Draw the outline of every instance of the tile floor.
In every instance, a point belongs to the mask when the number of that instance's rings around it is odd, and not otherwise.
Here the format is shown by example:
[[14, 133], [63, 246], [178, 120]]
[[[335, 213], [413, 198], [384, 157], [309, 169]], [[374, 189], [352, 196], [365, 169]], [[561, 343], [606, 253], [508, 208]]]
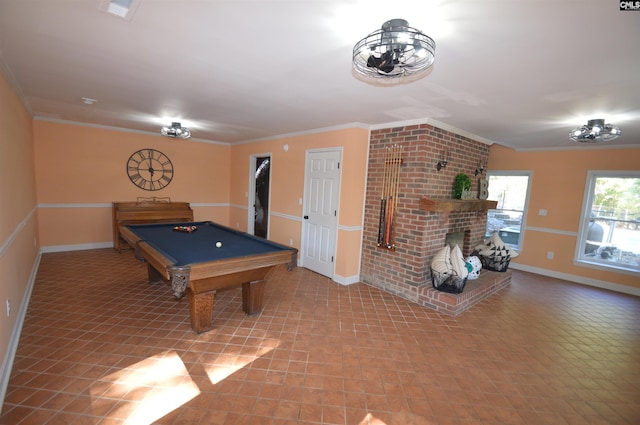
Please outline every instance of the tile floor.
[[282, 266], [267, 287], [266, 306], [261, 315], [249, 317], [242, 313], [240, 289], [219, 293], [215, 303], [214, 330], [197, 336], [190, 330], [187, 300], [174, 301], [167, 286], [146, 283], [146, 269], [131, 254], [104, 250], [43, 254], [0, 418], [0, 424], [234, 424], [373, 424], [377, 425], [488, 424], [640, 424], [640, 298], [515, 271], [511, 286], [456, 317], [444, 316], [363, 284], [344, 287], [302, 268], [289, 272]]

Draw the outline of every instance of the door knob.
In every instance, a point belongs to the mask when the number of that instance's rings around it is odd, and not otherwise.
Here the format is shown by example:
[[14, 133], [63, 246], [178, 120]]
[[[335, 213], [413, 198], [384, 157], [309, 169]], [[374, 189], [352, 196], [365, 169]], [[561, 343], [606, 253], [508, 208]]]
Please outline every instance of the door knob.
[[302, 217], [306, 220], [310, 218], [308, 217], [310, 216], [306, 215]]

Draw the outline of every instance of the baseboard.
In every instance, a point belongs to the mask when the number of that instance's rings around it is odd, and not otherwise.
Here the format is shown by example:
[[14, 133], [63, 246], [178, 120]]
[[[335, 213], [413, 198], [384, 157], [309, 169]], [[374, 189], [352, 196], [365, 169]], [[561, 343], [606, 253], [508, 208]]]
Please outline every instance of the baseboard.
[[113, 248], [113, 242], [104, 242], [100, 243], [80, 244], [68, 245], [46, 246], [41, 247], [41, 252], [45, 253], [56, 252], [76, 251], [81, 250], [99, 249], [106, 248]]
[[359, 275], [344, 277], [345, 276], [334, 275], [332, 279], [334, 281], [340, 284], [345, 286], [360, 282], [360, 280]]
[[39, 252], [36, 258], [32, 268], [24, 297], [19, 310], [16, 322], [12, 331], [11, 337], [4, 357], [0, 374], [0, 413], [3, 406], [10, 377], [24, 322], [28, 308], [30, 299], [35, 282], [41, 258], [41, 252]]
[[609, 290], [636, 296], [640, 296], [640, 288], [636, 288], [604, 281], [559, 272], [520, 264], [511, 262], [509, 267], [516, 270], [520, 270], [537, 274], [569, 281], [577, 283]]

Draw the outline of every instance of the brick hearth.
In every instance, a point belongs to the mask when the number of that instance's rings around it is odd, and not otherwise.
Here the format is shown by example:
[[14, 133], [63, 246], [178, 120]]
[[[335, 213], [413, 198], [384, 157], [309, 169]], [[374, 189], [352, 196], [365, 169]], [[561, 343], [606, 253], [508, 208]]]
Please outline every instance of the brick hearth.
[[487, 298], [510, 284], [512, 271], [510, 269], [505, 272], [497, 272], [486, 270], [482, 270], [479, 278], [475, 280], [468, 280], [462, 294], [452, 294], [440, 291], [436, 289], [431, 285], [426, 285], [419, 289], [417, 296], [417, 302], [422, 305], [433, 309], [441, 313], [452, 316], [456, 316], [479, 302]]

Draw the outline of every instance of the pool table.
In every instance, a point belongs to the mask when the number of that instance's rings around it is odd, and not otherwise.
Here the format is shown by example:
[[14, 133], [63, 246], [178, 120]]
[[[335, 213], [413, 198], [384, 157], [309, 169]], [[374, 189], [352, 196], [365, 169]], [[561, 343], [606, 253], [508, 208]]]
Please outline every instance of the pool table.
[[192, 222], [124, 225], [119, 228], [122, 237], [130, 246], [135, 247], [135, 255], [147, 264], [150, 283], [170, 282], [175, 298], [181, 298], [187, 293], [189, 302], [191, 325], [196, 334], [212, 330], [212, 316], [216, 290], [242, 287], [242, 297], [243, 311], [249, 315], [260, 313], [263, 307], [264, 289], [276, 266], [285, 263], [290, 271], [297, 265], [297, 249], [276, 243], [208, 221]]

